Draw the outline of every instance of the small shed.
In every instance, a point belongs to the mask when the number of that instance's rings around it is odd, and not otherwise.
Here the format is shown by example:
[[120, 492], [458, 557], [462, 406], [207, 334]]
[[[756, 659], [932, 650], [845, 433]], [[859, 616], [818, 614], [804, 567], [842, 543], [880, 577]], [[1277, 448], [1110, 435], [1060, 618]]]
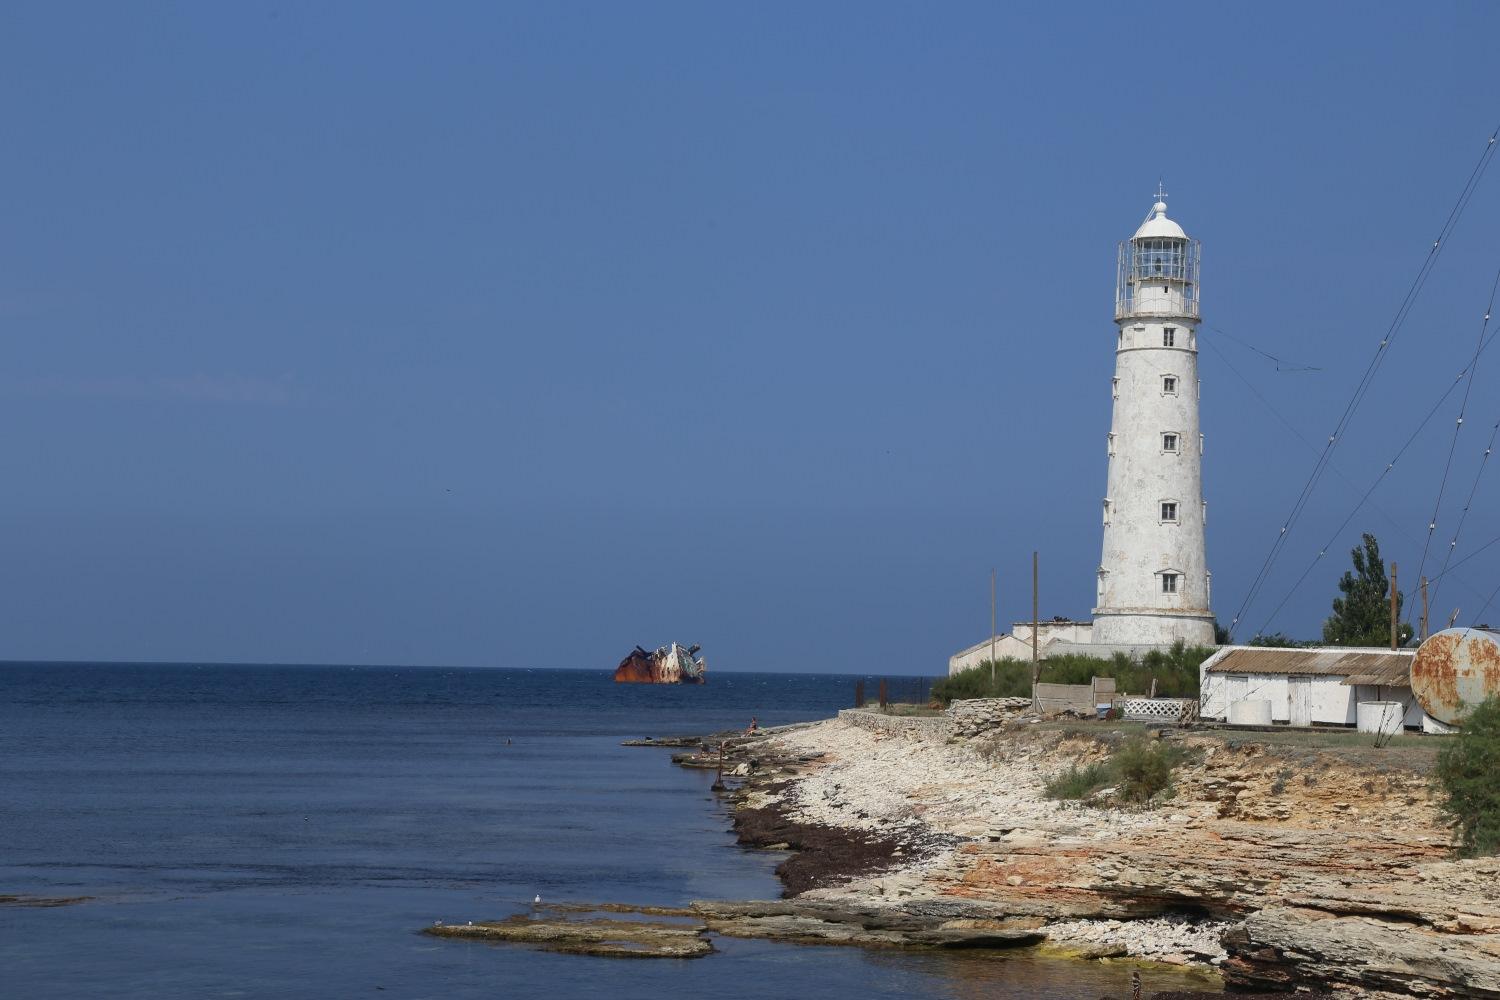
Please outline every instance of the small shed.
[[1415, 651], [1341, 647], [1291, 648], [1230, 646], [1222, 648], [1200, 665], [1201, 716], [1206, 718], [1227, 719], [1230, 705], [1241, 700], [1269, 700], [1273, 721], [1298, 726], [1317, 724], [1354, 726], [1357, 719], [1357, 707], [1361, 702], [1386, 701], [1400, 702], [1404, 707], [1403, 726], [1423, 728], [1425, 713], [1412, 694], [1409, 671]]

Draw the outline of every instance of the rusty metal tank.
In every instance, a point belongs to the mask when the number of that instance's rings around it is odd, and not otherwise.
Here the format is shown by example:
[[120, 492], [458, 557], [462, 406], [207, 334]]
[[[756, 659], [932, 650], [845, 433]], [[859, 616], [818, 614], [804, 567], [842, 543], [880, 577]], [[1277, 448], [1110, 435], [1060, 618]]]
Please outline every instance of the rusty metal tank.
[[1500, 631], [1486, 628], [1451, 628], [1432, 634], [1418, 649], [1411, 667], [1411, 687], [1416, 698], [1430, 716], [1450, 725], [1461, 723], [1485, 697], [1500, 693]]

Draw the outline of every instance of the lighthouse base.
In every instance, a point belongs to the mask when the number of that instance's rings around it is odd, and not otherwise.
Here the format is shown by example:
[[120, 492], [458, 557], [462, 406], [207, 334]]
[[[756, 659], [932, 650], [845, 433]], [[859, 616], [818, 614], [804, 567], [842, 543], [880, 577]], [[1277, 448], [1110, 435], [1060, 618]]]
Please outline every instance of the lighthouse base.
[[1203, 610], [1094, 608], [1093, 625], [1090, 641], [1096, 644], [1169, 646], [1179, 640], [1190, 646], [1211, 646], [1215, 644], [1215, 616], [1211, 611]]

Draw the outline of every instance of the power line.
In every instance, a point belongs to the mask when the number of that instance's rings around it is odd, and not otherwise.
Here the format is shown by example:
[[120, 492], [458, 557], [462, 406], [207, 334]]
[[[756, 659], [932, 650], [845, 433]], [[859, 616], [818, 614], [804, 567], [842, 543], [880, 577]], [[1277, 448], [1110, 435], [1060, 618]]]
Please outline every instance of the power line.
[[[1205, 341], [1246, 386], [1292, 433], [1301, 443], [1316, 455], [1318, 449], [1302, 435], [1293, 424], [1270, 403], [1229, 360], [1227, 356], [1214, 345], [1211, 339]], [[1368, 506], [1386, 520], [1394, 530], [1414, 546], [1420, 543], [1402, 525], [1399, 521], [1369, 499], [1371, 490], [1365, 494], [1361, 504]], [[1358, 489], [1338, 467], [1330, 463], [1329, 467], [1342, 482], [1357, 493]], [[1455, 576], [1457, 582], [1477, 597], [1484, 597], [1476, 588], [1462, 578]], [[1454, 569], [1480, 550], [1454, 565]]]
[[1230, 626], [1234, 627], [1257, 598], [1285, 544], [1289, 533], [1302, 515], [1338, 444], [1371, 386], [1384, 360], [1388, 356], [1391, 343], [1399, 333], [1451, 235], [1493, 157], [1500, 126], [1488, 139], [1478, 160], [1385, 334], [1379, 343], [1365, 371], [1275, 539]]
[[1450, 567], [1446, 568], [1437, 576], [1428, 581], [1429, 583], [1439, 580], [1446, 574], [1455, 570], [1466, 562], [1475, 557], [1488, 548], [1500, 541], [1500, 536], [1497, 536], [1478, 548]]
[[1261, 635], [1304, 581], [1313, 569], [1368, 500], [1400, 458], [1411, 445], [1463, 378], [1462, 373], [1438, 401], [1395, 456], [1382, 471], [1350, 513], [1340, 525], [1276, 607], [1256, 634]]
[[[1436, 416], [1438, 411], [1443, 408], [1443, 403], [1448, 402], [1448, 397], [1452, 395], [1460, 383], [1469, 375], [1470, 370], [1467, 366], [1453, 381], [1449, 383], [1448, 387], [1439, 398], [1436, 403], [1433, 403], [1433, 407], [1427, 413], [1427, 417], [1422, 418], [1422, 423], [1419, 423], [1415, 430], [1413, 430], [1412, 435], [1407, 439], [1406, 444], [1401, 445], [1401, 449], [1390, 462], [1386, 463], [1386, 468], [1376, 477], [1376, 481], [1370, 484], [1370, 489], [1366, 490], [1364, 495], [1350, 512], [1349, 515], [1334, 533], [1334, 537], [1329, 538], [1328, 542], [1319, 551], [1308, 566], [1307, 570], [1302, 571], [1302, 576], [1298, 576], [1298, 582], [1292, 584], [1292, 588], [1287, 593], [1286, 597], [1281, 598], [1281, 603], [1277, 604], [1277, 608], [1271, 614], [1271, 618], [1266, 619], [1266, 624], [1261, 626], [1259, 631], [1256, 632], [1257, 636], [1264, 633], [1271, 623], [1286, 605], [1288, 600], [1292, 600], [1292, 596], [1307, 578], [1319, 560], [1328, 553], [1328, 549], [1335, 543], [1347, 527], [1352, 520], [1355, 520], [1355, 514], [1358, 514], [1362, 507], [1368, 504], [1384, 517], [1395, 525], [1395, 520], [1375, 505], [1370, 502], [1371, 497], [1382, 482], [1395, 466], [1400, 459], [1418, 438], [1427, 425]], [[1475, 361], [1470, 361], [1470, 364], [1478, 363], [1478, 358], [1480, 357], [1493, 346], [1497, 336], [1500, 336], [1500, 330], [1493, 330], [1490, 334], [1479, 346], [1479, 350], [1475, 355]], [[1477, 597], [1479, 597], [1479, 592], [1459, 577], [1455, 576], [1454, 579], [1463, 584], [1471, 592]], [[1397, 531], [1406, 536], [1407, 540], [1416, 545], [1416, 538], [1413, 538], [1397, 524]], [[1476, 553], [1471, 553], [1463, 560], [1467, 562]], [[1343, 478], [1337, 468], [1334, 469], [1335, 474]], [[1412, 594], [1415, 598], [1417, 588], [1413, 588]], [[1335, 467], [1329, 464], [1330, 469]], [[1492, 443], [1495, 438], [1491, 438]], [[1495, 600], [1492, 596], [1490, 600]], [[1223, 357], [1222, 353], [1219, 357]], [[1298, 435], [1300, 439], [1302, 435]], [[1343, 480], [1347, 482], [1348, 480]]]
[[[1486, 333], [1491, 317], [1497, 290], [1500, 290], [1500, 271], [1498, 269], [1476, 344], [1476, 349], [1469, 367], [1470, 377], [1466, 384], [1443, 473], [1419, 564], [1419, 577], [1425, 570], [1425, 563], [1430, 547], [1456, 448], [1466, 412], [1467, 405], [1477, 373], [1477, 364], [1486, 340]], [[1457, 536], [1456, 532], [1449, 553], [1456, 544]], [[1468, 507], [1466, 503], [1463, 513], [1466, 519]], [[1457, 530], [1461, 530], [1463, 522], [1462, 518]], [[1478, 480], [1477, 475], [1474, 486], [1477, 490]], [[1488, 449], [1484, 455], [1487, 460]]]
[[1209, 326], [1210, 329], [1234, 341], [1247, 349], [1272, 361], [1277, 365], [1276, 371], [1321, 371], [1321, 367], [1302, 365], [1286, 361], [1268, 353], [1241, 339], [1217, 327]]
[[1496, 588], [1490, 595], [1484, 604], [1472, 619], [1471, 626], [1479, 623], [1481, 618], [1495, 599], [1496, 595], [1500, 595], [1500, 584]]
[[[1383, 470], [1322, 548], [1257, 633], [1262, 635], [1271, 622], [1305, 580], [1313, 568], [1370, 498], [1401, 457], [1411, 446], [1459, 385], [1470, 373], [1470, 368], [1463, 369], [1429, 411], [1427, 415]], [[1500, 330], [1489, 333], [1476, 356], [1481, 356], [1494, 342]]]
[[[1268, 400], [1209, 338], [1205, 342], [1263, 405], [1310, 451], [1316, 456], [1319, 450]], [[1382, 516], [1414, 546], [1418, 541], [1405, 531], [1397, 520], [1370, 501], [1369, 506]], [[1330, 468], [1339, 479], [1352, 490], [1357, 493], [1358, 489], [1338, 467], [1330, 464]], [[1227, 336], [1231, 336], [1218, 328], [1210, 328]], [[1314, 368], [1299, 369], [1317, 371], [1322, 369]]]

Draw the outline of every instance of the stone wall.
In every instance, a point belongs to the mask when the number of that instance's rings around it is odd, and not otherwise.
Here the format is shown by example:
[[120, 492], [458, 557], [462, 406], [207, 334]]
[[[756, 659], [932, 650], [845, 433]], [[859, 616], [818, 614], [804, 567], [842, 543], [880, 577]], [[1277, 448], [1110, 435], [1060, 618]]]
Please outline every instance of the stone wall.
[[1031, 698], [1015, 697], [1011, 698], [972, 699], [955, 700], [951, 703], [948, 714], [951, 720], [951, 737], [971, 738], [1000, 727], [1005, 722], [1019, 713], [1031, 709]]
[[897, 716], [859, 709], [845, 709], [839, 711], [839, 719], [846, 724], [870, 730], [904, 735], [914, 739], [925, 740], [945, 741], [949, 738], [951, 726], [949, 716]]

